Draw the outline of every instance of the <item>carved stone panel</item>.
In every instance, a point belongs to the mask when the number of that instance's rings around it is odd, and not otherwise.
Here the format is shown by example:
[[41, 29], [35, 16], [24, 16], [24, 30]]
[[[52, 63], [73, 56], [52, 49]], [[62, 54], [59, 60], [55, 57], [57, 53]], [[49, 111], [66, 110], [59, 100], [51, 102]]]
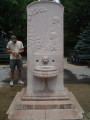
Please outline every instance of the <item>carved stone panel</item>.
[[63, 10], [64, 10], [62, 5], [52, 2], [46, 1], [44, 2], [35, 2], [27, 6], [27, 12], [27, 53], [28, 68], [27, 73], [28, 80], [27, 85], [27, 94], [29, 94], [33, 93], [33, 95], [35, 91], [53, 91], [57, 92], [62, 91], [64, 90], [63, 79]]

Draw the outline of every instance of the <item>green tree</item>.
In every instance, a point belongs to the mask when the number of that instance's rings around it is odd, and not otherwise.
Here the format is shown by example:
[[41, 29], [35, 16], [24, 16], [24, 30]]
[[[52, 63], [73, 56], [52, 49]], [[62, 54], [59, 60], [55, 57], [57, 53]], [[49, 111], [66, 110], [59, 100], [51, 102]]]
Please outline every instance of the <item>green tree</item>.
[[34, 1], [35, 0], [0, 0], [0, 31], [3, 31], [7, 33], [12, 30], [16, 36], [17, 36], [22, 39], [22, 40], [26, 38], [27, 24], [26, 8], [28, 4]]
[[0, 60], [5, 59], [9, 59], [9, 55], [6, 51], [6, 47], [8, 40], [8, 39], [3, 36], [0, 36]]
[[78, 51], [83, 54], [89, 54], [90, 57], [90, 22], [89, 24], [83, 32], [82, 31], [78, 37], [79, 37], [79, 40], [76, 44], [74, 49], [76, 50], [74, 51]]
[[65, 48], [69, 47], [68, 48], [72, 47], [73, 48], [78, 40], [78, 37], [77, 36], [85, 29], [88, 24], [90, 20], [90, 0], [61, 0], [62, 5], [63, 3], [64, 9], [64, 23], [65, 37], [64, 36], [65, 40]]

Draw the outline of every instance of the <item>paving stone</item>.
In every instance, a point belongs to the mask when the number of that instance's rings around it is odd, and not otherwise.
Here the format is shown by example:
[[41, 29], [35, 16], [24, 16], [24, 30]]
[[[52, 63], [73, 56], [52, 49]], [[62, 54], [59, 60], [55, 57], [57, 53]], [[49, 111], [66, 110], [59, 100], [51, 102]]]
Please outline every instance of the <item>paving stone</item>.
[[86, 115], [89, 120], [90, 118], [90, 113], [89, 111]]

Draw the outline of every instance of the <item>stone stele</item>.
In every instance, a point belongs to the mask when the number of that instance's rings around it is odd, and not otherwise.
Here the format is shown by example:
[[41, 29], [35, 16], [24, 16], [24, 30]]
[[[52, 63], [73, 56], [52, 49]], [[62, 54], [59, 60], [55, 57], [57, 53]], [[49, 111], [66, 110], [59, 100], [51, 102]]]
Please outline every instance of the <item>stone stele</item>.
[[54, 2], [46, 1], [39, 1], [41, 2], [36, 2], [32, 3], [27, 6], [27, 87], [25, 88], [20, 92], [18, 92], [11, 105], [8, 111], [7, 110], [8, 118], [11, 120], [78, 120], [83, 118], [83, 114], [84, 112], [75, 98], [71, 92], [69, 92], [67, 88], [64, 88], [63, 75], [63, 23], [63, 15], [64, 9], [62, 5]]

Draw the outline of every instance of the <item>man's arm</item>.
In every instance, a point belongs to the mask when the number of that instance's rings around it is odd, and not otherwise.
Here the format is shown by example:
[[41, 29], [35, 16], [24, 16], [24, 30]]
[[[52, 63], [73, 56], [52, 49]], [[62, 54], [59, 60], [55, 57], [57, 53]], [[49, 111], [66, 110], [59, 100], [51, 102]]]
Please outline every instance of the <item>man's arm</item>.
[[18, 55], [24, 52], [24, 48], [22, 49], [17, 53], [14, 54]]
[[18, 52], [20, 54], [24, 52], [24, 48], [22, 49]]
[[15, 52], [7, 48], [6, 50], [8, 53], [15, 54]]
[[9, 54], [10, 53], [14, 55], [17, 55], [23, 53], [24, 52], [24, 48], [22, 49], [17, 53], [7, 48], [6, 50]]

